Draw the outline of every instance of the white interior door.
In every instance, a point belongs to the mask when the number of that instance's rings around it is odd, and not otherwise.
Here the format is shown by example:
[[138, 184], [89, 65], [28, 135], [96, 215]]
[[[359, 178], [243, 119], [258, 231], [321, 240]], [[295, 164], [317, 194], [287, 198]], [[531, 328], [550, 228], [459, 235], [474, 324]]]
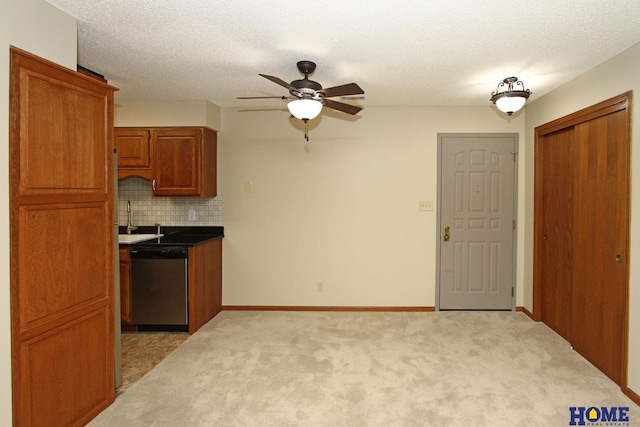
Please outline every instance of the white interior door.
[[439, 252], [439, 310], [513, 310], [515, 280], [514, 275], [515, 243], [517, 138], [517, 134], [439, 134], [440, 165], [439, 224], [440, 229]]

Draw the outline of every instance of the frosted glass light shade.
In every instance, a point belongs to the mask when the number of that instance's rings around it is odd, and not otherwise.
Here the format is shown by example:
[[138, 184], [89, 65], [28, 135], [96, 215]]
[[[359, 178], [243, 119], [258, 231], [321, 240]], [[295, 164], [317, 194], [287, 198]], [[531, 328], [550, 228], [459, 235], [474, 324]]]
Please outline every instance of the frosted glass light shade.
[[523, 107], [525, 103], [527, 98], [520, 96], [513, 96], [505, 95], [497, 99], [496, 99], [495, 103], [498, 109], [505, 113], [509, 115], [519, 110]]
[[320, 114], [322, 107], [322, 103], [318, 101], [310, 99], [299, 99], [288, 102], [288, 108], [292, 115], [297, 118], [301, 120], [310, 120], [316, 117]]

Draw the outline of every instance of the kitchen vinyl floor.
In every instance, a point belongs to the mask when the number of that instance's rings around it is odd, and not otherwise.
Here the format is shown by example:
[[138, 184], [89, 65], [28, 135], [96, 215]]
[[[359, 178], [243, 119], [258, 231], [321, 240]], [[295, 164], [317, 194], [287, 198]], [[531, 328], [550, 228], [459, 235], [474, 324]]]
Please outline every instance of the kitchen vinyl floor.
[[119, 395], [142, 377], [185, 341], [190, 335], [186, 332], [141, 332], [133, 333], [123, 332], [121, 336], [122, 354], [122, 364], [123, 380], [122, 384], [116, 391], [116, 395]]

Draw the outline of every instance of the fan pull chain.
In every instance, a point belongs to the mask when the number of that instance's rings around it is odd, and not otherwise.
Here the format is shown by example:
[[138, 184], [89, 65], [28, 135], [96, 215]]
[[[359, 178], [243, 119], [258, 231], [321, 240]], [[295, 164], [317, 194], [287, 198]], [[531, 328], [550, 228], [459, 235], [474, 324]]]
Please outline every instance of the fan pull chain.
[[304, 137], [307, 142], [309, 141], [308, 132], [308, 119], [302, 119], [304, 123], [305, 128], [305, 132]]

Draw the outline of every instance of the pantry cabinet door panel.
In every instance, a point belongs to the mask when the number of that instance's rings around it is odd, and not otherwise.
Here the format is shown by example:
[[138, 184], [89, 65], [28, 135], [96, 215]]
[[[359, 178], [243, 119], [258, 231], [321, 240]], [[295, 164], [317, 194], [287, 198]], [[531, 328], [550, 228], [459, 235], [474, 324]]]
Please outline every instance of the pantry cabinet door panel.
[[20, 394], [24, 417], [15, 425], [50, 426], [61, 426], [84, 425], [87, 421], [86, 414], [99, 411], [110, 404], [111, 399], [104, 391], [113, 386], [110, 380], [103, 372], [111, 369], [113, 361], [102, 349], [109, 338], [109, 329], [112, 328], [108, 311], [103, 308], [48, 332], [21, 343], [19, 351], [23, 355], [24, 365], [20, 373]]
[[108, 172], [105, 168], [106, 157], [111, 155], [104, 142], [107, 138], [107, 128], [103, 126], [93, 126], [88, 124], [104, 122], [108, 101], [99, 89], [84, 85], [77, 87], [55, 76], [49, 76], [38, 70], [21, 69], [19, 73], [20, 107], [20, 130], [17, 148], [20, 153], [19, 193], [23, 195], [72, 193], [76, 194], [99, 193], [104, 194]]
[[89, 307], [96, 303], [104, 303], [109, 295], [108, 285], [110, 265], [104, 257], [96, 257], [96, 248], [108, 247], [107, 234], [96, 232], [87, 232], [87, 230], [103, 230], [103, 224], [107, 221], [104, 206], [95, 204], [43, 205], [27, 205], [20, 209], [21, 220], [19, 257], [27, 262], [19, 264], [21, 281], [18, 303], [21, 309], [21, 328], [23, 333], [52, 317], [68, 315], [81, 306]]

